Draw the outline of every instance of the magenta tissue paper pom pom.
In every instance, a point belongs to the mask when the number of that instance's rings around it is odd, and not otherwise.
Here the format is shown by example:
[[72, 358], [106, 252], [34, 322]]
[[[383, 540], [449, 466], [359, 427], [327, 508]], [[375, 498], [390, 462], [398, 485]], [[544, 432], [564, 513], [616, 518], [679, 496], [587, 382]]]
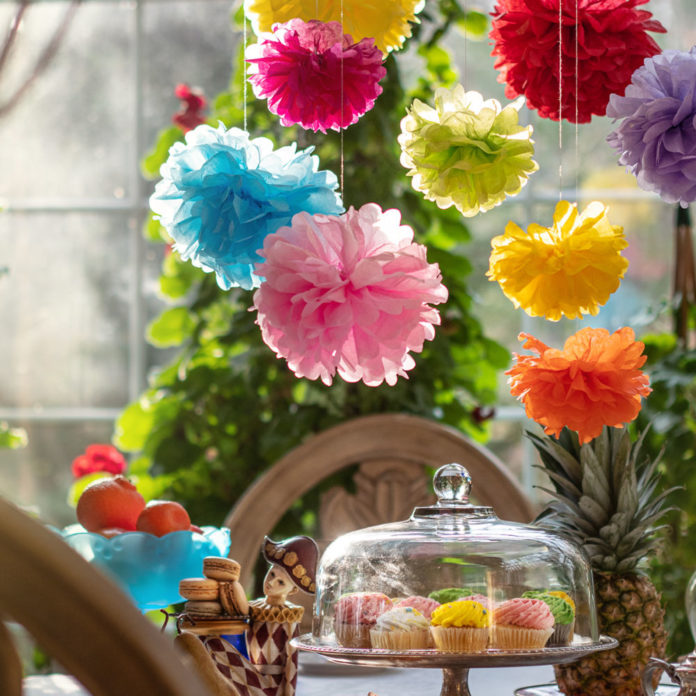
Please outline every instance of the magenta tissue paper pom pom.
[[367, 386], [377, 386], [384, 381], [392, 385], [416, 364], [408, 351], [421, 352], [425, 340], [432, 340], [440, 320], [439, 312], [429, 305], [445, 302], [448, 295], [437, 264], [428, 264], [426, 257], [426, 247], [413, 241], [413, 229], [401, 223], [401, 213], [395, 209], [384, 211], [376, 204], [370, 203], [339, 216], [298, 213], [291, 224], [266, 237], [261, 255], [266, 260], [256, 266], [256, 273], [265, 279], [253, 297], [264, 341], [280, 357], [285, 358], [297, 377], [320, 378], [328, 386], [336, 372], [347, 382], [363, 381]]
[[262, 34], [258, 43], [247, 47], [246, 60], [250, 64], [249, 79], [257, 98], [267, 98], [269, 110], [280, 117], [283, 126], [298, 124], [304, 128], [325, 133], [327, 129], [339, 130], [353, 124], [373, 106], [382, 89], [378, 84], [387, 72], [382, 64], [383, 56], [370, 37], [355, 43], [350, 35], [343, 35], [340, 22], [305, 21], [294, 19], [284, 24], [275, 24], [272, 34]]

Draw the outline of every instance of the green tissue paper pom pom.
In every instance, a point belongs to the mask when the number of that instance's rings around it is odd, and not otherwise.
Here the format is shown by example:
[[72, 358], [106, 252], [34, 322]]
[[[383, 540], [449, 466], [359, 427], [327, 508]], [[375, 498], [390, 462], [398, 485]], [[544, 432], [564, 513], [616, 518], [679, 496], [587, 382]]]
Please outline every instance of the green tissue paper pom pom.
[[451, 89], [438, 88], [435, 93], [435, 107], [430, 106], [416, 99], [401, 123], [401, 134], [398, 138], [402, 151], [401, 164], [409, 169], [413, 187], [443, 209], [454, 205], [466, 218], [488, 210], [503, 202], [507, 196], [519, 193], [530, 175], [539, 168], [533, 157], [532, 126], [519, 126], [519, 112], [524, 99], [519, 99], [503, 108], [496, 99], [484, 100], [479, 93], [472, 91], [466, 92], [460, 84]]

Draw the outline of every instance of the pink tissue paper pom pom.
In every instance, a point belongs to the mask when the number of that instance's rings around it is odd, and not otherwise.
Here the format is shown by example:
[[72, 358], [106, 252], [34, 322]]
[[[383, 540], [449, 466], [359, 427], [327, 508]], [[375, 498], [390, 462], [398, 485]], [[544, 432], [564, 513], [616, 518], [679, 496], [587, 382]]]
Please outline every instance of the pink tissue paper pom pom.
[[428, 304], [438, 304], [447, 301], [448, 291], [441, 281], [440, 266], [426, 262], [426, 247], [413, 241], [413, 229], [401, 224], [401, 213], [395, 209], [384, 211], [376, 204], [369, 203], [356, 210], [352, 207], [342, 216], [300, 213], [293, 217], [291, 224], [266, 237], [260, 255], [266, 260], [256, 266], [256, 274], [265, 279], [254, 295], [254, 305], [264, 341], [280, 357], [285, 358], [296, 376], [331, 384], [336, 371], [347, 382], [363, 381], [367, 386], [379, 386], [384, 380], [391, 386], [416, 364], [409, 351], [421, 352], [425, 340], [432, 340], [435, 334], [434, 325], [440, 325], [439, 312]]
[[350, 35], [343, 35], [340, 22], [304, 21], [300, 19], [293, 19], [288, 22], [274, 25], [272, 34], [262, 34], [258, 43], [246, 48], [246, 59], [249, 64], [249, 79], [257, 98], [267, 98], [269, 110], [280, 117], [282, 126], [298, 124], [304, 128], [325, 133], [327, 128], [337, 131], [354, 123], [373, 106], [382, 89], [378, 84], [387, 72], [382, 64], [383, 56], [370, 37], [355, 43]]

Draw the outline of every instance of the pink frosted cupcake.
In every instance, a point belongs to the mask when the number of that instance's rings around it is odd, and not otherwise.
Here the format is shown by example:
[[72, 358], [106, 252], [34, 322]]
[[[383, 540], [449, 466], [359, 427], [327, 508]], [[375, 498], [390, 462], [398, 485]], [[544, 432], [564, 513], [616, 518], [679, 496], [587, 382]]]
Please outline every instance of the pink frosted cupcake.
[[393, 606], [392, 600], [384, 594], [378, 593], [352, 593], [341, 596], [336, 605], [334, 620], [334, 626], [337, 639], [342, 646], [352, 648], [371, 648], [370, 631], [374, 626], [378, 617]]
[[547, 604], [540, 599], [526, 598], [514, 598], [501, 603], [492, 611], [491, 647], [503, 649], [542, 649], [553, 632], [554, 622], [553, 614]]
[[420, 596], [412, 596], [402, 599], [395, 603], [395, 607], [410, 607], [415, 609], [429, 621], [430, 621], [432, 613], [436, 608], [440, 606], [439, 602], [431, 598]]
[[480, 594], [474, 594], [463, 598], [467, 600], [479, 602], [481, 604], [488, 610], [489, 608], [489, 600], [488, 596]]

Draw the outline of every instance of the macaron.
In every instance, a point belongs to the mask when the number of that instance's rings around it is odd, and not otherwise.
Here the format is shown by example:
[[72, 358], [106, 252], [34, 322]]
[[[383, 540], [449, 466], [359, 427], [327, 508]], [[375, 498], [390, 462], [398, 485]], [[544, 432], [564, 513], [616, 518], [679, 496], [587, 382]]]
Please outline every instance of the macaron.
[[240, 564], [231, 558], [210, 556], [203, 559], [203, 573], [206, 578], [214, 579], [220, 581], [234, 581], [239, 579], [241, 570]]
[[202, 601], [192, 600], [185, 603], [185, 613], [193, 617], [207, 618], [218, 617], [223, 613], [223, 611], [221, 603], [217, 601]]
[[219, 584], [217, 580], [206, 578], [186, 578], [179, 581], [179, 594], [184, 598], [188, 600], [203, 601], [214, 601], [218, 600], [219, 592]]
[[222, 582], [219, 587], [219, 599], [225, 612], [231, 616], [237, 616], [245, 613], [241, 608], [242, 604], [246, 598], [243, 587], [237, 582]]

